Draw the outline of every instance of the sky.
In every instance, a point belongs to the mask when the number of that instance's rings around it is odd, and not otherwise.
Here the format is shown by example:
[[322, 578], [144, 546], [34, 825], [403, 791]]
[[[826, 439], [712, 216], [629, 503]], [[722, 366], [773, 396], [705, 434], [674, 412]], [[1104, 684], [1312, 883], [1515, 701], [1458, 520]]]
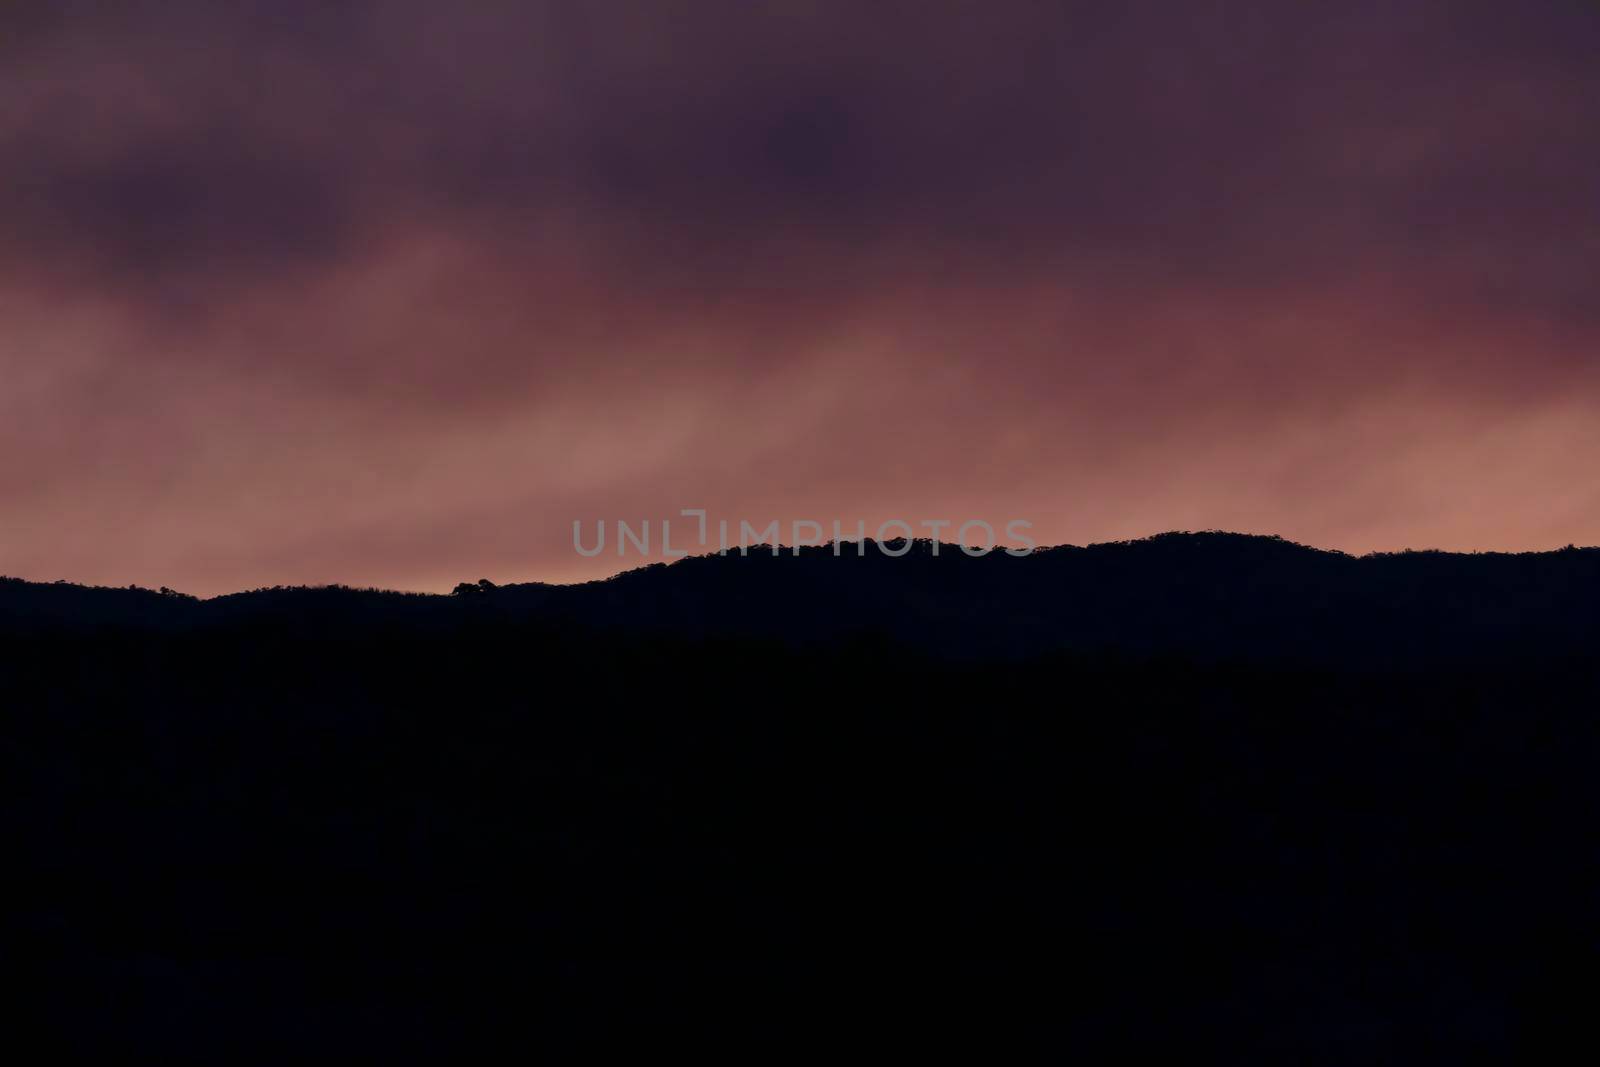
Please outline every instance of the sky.
[[1336, 550], [1522, 550], [1600, 543], [1600, 8], [1591, 0], [1278, 2], [730, 0], [119, 2], [0, 0], [0, 575], [217, 593], [269, 585], [341, 583], [439, 591], [465, 579], [579, 581], [642, 562], [574, 552], [571, 524], [670, 519], [687, 507], [746, 521], [1028, 520], [1039, 543], [1088, 543], [1190, 528], [1269, 533]]

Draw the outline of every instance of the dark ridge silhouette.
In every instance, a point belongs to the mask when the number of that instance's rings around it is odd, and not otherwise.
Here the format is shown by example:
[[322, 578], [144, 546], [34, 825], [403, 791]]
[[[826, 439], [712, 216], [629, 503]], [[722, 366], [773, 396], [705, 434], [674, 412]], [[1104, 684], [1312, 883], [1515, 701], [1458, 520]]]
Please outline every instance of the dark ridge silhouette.
[[901, 556], [886, 556], [874, 543], [773, 550], [771, 546], [640, 567], [605, 580], [569, 586], [462, 582], [450, 597], [337, 587], [264, 589], [201, 601], [174, 593], [0, 581], [0, 626], [203, 627], [290, 616], [315, 627], [386, 623], [437, 627], [469, 619], [555, 623], [707, 637], [749, 635], [813, 645], [865, 634], [945, 656], [1004, 659], [1063, 650], [1194, 656], [1217, 660], [1335, 665], [1398, 666], [1489, 658], [1521, 661], [1581, 657], [1600, 644], [1600, 548], [1522, 554], [1406, 552], [1353, 557], [1264, 536], [1176, 532], [1135, 541], [969, 557], [952, 544], [889, 542]]
[[828, 548], [691, 558], [573, 587], [466, 581], [443, 597], [344, 588], [268, 589], [203, 600], [162, 591], [0, 581], [1, 776], [9, 891], [0, 947], [25, 991], [11, 1006], [65, 1052], [278, 1059], [295, 1054], [453, 1057], [475, 1044], [573, 1057], [647, 1042], [658, 1051], [956, 1053], [1005, 1060], [1045, 1047], [1057, 1058], [1322, 1063], [1538, 1061], [1552, 1019], [1590, 1002], [1600, 915], [1592, 822], [1600, 804], [1599, 552], [1342, 555], [1257, 536], [1175, 533], [1139, 541], [976, 558], [920, 541], [901, 558]]

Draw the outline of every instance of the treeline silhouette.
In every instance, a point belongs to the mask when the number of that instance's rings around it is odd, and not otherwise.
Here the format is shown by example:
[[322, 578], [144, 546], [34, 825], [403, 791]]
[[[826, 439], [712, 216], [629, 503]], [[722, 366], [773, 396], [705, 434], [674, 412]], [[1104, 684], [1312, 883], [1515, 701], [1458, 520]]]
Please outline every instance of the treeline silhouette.
[[1600, 918], [1595, 848], [1600, 552], [1343, 557], [1270, 538], [1178, 533], [1136, 542], [974, 559], [920, 542], [902, 559], [824, 549], [689, 559], [574, 588], [466, 582], [450, 597], [344, 589], [271, 589], [202, 601], [170, 592], [0, 582], [8, 882], [6, 953], [27, 989], [15, 1008], [67, 1050], [203, 1055], [456, 1054], [481, 1041], [566, 1055], [640, 1041], [665, 1051], [731, 1044], [753, 1059], [779, 1052], [909, 1054], [919, 1047], [1013, 1056], [1026, 1044], [1094, 1059], [1224, 1055], [1236, 1062], [1454, 1062], [1533, 1055], [1557, 1018], [1590, 1002]]
[[319, 629], [390, 624], [434, 628], [481, 621], [595, 626], [647, 634], [766, 637], [794, 644], [823, 644], [870, 633], [941, 656], [975, 659], [1025, 656], [1062, 650], [1181, 655], [1231, 661], [1400, 667], [1459, 660], [1560, 660], [1585, 655], [1600, 636], [1600, 547], [1520, 554], [1409, 552], [1353, 556], [1308, 548], [1279, 538], [1206, 532], [1165, 534], [1137, 541], [1038, 550], [1026, 557], [967, 557], [953, 544], [887, 542], [901, 557], [886, 557], [873, 542], [801, 549], [754, 547], [747, 554], [709, 555], [631, 569], [608, 580], [568, 586], [464, 582], [448, 597], [343, 587], [262, 589], [203, 601], [167, 590], [112, 589], [0, 579], [0, 626], [92, 628], [123, 626], [162, 629], [231, 626], [290, 614]]

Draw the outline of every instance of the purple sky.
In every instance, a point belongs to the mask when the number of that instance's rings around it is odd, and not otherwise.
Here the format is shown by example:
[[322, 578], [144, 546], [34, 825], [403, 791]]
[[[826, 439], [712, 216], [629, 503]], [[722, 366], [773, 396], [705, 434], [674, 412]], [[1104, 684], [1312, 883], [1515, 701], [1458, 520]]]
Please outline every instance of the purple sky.
[[1040, 542], [1090, 542], [1189, 527], [1265, 532], [1350, 551], [1412, 547], [1527, 549], [1600, 540], [1600, 7], [1591, 2], [1073, 3], [688, 0], [545, 2], [20, 3], [0, 15], [0, 574], [217, 592], [268, 584], [334, 582], [442, 590], [465, 578], [573, 580], [637, 562], [576, 557], [571, 522], [671, 517], [687, 506], [735, 519], [1027, 518]]

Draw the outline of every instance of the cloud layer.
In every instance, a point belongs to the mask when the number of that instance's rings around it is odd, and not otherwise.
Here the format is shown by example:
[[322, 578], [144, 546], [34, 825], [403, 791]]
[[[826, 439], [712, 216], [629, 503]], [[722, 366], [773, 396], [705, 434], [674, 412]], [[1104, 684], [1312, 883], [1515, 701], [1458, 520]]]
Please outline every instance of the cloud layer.
[[634, 2], [197, 4], [57, 3], [8, 7], [0, 69], [0, 573], [216, 592], [260, 584], [334, 581], [443, 589], [466, 577], [576, 579], [622, 565], [574, 555], [571, 521], [662, 518], [694, 506], [736, 519], [1031, 518], [1042, 542], [1083, 542], [1182, 527], [1232, 527], [1343, 548], [1534, 548], [1600, 540], [1600, 347], [1600, 67], [1600, 10], [1583, 3], [1272, 3]]

